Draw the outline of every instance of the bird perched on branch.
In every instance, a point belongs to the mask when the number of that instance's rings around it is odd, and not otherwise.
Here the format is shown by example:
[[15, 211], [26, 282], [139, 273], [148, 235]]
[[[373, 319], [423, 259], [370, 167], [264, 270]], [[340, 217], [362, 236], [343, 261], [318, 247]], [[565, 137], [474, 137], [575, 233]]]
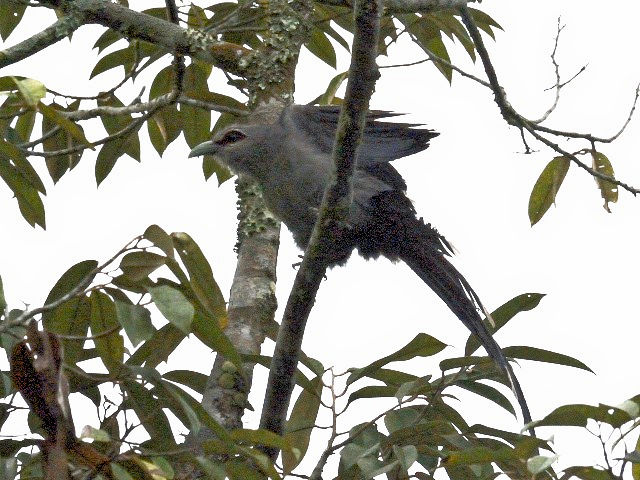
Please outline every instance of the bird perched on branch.
[[[402, 260], [437, 294], [468, 329], [478, 338], [489, 355], [506, 374], [522, 410], [525, 423], [531, 422], [529, 410], [519, 383], [502, 351], [481, 319], [479, 312], [484, 310], [478, 297], [467, 281], [446, 258], [452, 251], [450, 244], [432, 227], [416, 216], [415, 208], [405, 194], [406, 182], [389, 162], [425, 150], [437, 133], [414, 124], [386, 122], [379, 119], [399, 115], [385, 111], [371, 111], [368, 115], [357, 157], [357, 165], [352, 180], [352, 199], [346, 227], [337, 237], [331, 252], [326, 252], [331, 265], [344, 263], [355, 248], [364, 258], [375, 258], [382, 255], [393, 261]], [[340, 108], [291, 105], [283, 110], [277, 122], [237, 124], [228, 127], [216, 134], [212, 140], [196, 146], [188, 156], [213, 155], [235, 172], [250, 176], [261, 186], [269, 209], [288, 226], [300, 248], [305, 248], [310, 238], [325, 189], [333, 172], [332, 152]]]

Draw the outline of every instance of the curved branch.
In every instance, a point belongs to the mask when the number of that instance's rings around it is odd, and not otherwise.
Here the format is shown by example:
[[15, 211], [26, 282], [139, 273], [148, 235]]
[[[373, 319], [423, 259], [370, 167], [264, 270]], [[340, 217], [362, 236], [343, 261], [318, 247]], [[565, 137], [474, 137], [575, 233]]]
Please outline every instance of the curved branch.
[[[296, 370], [305, 326], [318, 289], [327, 267], [326, 251], [330, 251], [335, 232], [340, 232], [344, 227], [351, 201], [351, 180], [356, 164], [356, 151], [361, 138], [370, 98], [379, 74], [376, 63], [381, 11], [381, 6], [377, 0], [357, 0], [355, 7], [355, 26], [349, 78], [343, 106], [341, 110], [333, 153], [335, 168], [334, 174], [325, 192], [316, 223], [289, 297], [278, 333], [267, 385], [260, 426], [278, 434], [282, 433], [293, 386], [294, 375]], [[273, 448], [264, 448], [265, 452], [273, 459], [277, 458], [278, 450]]]

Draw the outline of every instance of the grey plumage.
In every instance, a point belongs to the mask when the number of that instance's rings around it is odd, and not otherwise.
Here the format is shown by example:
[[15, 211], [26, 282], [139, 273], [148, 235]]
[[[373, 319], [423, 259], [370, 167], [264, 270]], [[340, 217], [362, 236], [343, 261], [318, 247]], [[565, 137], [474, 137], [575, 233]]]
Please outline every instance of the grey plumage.
[[[483, 310], [480, 300], [467, 281], [446, 258], [451, 252], [451, 247], [444, 237], [428, 224], [417, 218], [414, 207], [405, 194], [406, 182], [389, 162], [424, 150], [438, 133], [414, 124], [386, 122], [381, 119], [398, 115], [387, 111], [370, 111], [357, 157], [357, 167], [353, 176], [353, 197], [346, 228], [327, 255], [333, 265], [344, 263], [355, 248], [367, 259], [383, 255], [393, 261], [402, 260], [439, 296], [470, 331], [478, 337], [487, 352], [507, 375], [520, 405], [526, 423], [532, 421], [523, 393], [511, 367], [480, 317], [478, 310]], [[325, 188], [333, 171], [332, 150], [339, 112], [339, 108], [292, 105], [285, 108], [276, 123], [233, 125], [216, 134], [212, 141], [203, 143], [192, 150], [189, 156], [214, 155], [236, 173], [247, 174], [261, 184], [268, 208], [286, 224], [300, 247], [305, 248], [310, 237]]]

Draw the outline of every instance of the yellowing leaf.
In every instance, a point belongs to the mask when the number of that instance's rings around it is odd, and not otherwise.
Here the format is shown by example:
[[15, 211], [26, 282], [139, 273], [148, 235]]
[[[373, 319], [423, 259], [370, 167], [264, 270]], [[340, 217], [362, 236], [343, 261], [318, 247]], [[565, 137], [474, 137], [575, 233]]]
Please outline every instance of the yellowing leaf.
[[557, 193], [565, 177], [570, 165], [570, 160], [563, 156], [553, 158], [541, 173], [532, 190], [529, 201], [528, 212], [529, 218], [532, 226], [536, 224], [544, 215], [552, 204], [554, 204]]
[[11, 76], [26, 104], [34, 108], [46, 94], [46, 88], [44, 84], [37, 80], [29, 78], [25, 78], [20, 80]]
[[[618, 199], [618, 187], [615, 183], [595, 177], [596, 182], [604, 200], [603, 208], [610, 213], [611, 213], [608, 203], [616, 203]], [[602, 152], [592, 151], [593, 165], [593, 169], [599, 173], [606, 175], [614, 179], [614, 171], [611, 162]]]

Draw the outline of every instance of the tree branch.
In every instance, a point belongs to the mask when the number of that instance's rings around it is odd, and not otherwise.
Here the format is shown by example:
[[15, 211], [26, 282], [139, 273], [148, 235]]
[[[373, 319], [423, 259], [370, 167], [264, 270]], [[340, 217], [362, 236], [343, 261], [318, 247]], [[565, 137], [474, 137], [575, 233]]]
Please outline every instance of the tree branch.
[[[351, 201], [351, 178], [355, 169], [357, 148], [361, 138], [370, 98], [379, 74], [376, 63], [381, 7], [376, 0], [357, 0], [355, 6], [355, 26], [350, 71], [344, 102], [341, 112], [333, 153], [335, 168], [334, 174], [325, 192], [316, 223], [289, 297], [278, 334], [270, 370], [260, 426], [278, 434], [282, 433], [293, 386], [293, 379], [297, 366], [305, 326], [318, 289], [327, 267], [327, 252], [331, 252], [333, 236], [344, 229]], [[274, 460], [279, 450], [265, 447], [265, 452]]]
[[[227, 42], [217, 41], [214, 36], [193, 29], [184, 29], [177, 25], [165, 20], [127, 8], [119, 4], [100, 0], [42, 0], [41, 4], [50, 8], [60, 9], [65, 15], [75, 18], [80, 24], [99, 24], [118, 32], [125, 38], [144, 40], [164, 48], [171, 54], [178, 53], [196, 58], [235, 74], [241, 75], [244, 71], [241, 60], [252, 51], [242, 46]], [[32, 50], [29, 54], [19, 58], [15, 56], [10, 62], [7, 58], [0, 57], [0, 67], [14, 63], [34, 53], [39, 50]]]
[[592, 146], [596, 143], [610, 143], [619, 137], [629, 124], [635, 111], [640, 92], [640, 85], [636, 88], [635, 97], [628, 117], [620, 130], [614, 136], [607, 138], [596, 137], [590, 134], [562, 131], [542, 126], [520, 115], [508, 102], [505, 90], [500, 86], [496, 72], [479, 30], [467, 8], [464, 6], [458, 9], [463, 22], [475, 44], [497, 104], [503, 117], [508, 124], [527, 131], [536, 139], [567, 158], [594, 177], [617, 185], [635, 195], [640, 194], [640, 190], [616, 179], [612, 176], [606, 175], [590, 167], [578, 159], [577, 156], [568, 152], [556, 143], [542, 136], [540, 132], [560, 137], [566, 137], [587, 140]]
[[25, 40], [0, 52], [0, 68], [17, 62], [26, 58], [63, 39], [75, 31], [82, 24], [76, 15], [70, 14], [59, 19], [54, 23], [40, 32]]
[[[459, 8], [468, 4], [477, 2], [482, 0], [383, 0], [384, 15], [398, 14], [403, 13], [422, 13], [451, 8]], [[335, 6], [340, 6], [353, 8], [353, 2], [350, 0], [316, 0], [320, 3]]]

